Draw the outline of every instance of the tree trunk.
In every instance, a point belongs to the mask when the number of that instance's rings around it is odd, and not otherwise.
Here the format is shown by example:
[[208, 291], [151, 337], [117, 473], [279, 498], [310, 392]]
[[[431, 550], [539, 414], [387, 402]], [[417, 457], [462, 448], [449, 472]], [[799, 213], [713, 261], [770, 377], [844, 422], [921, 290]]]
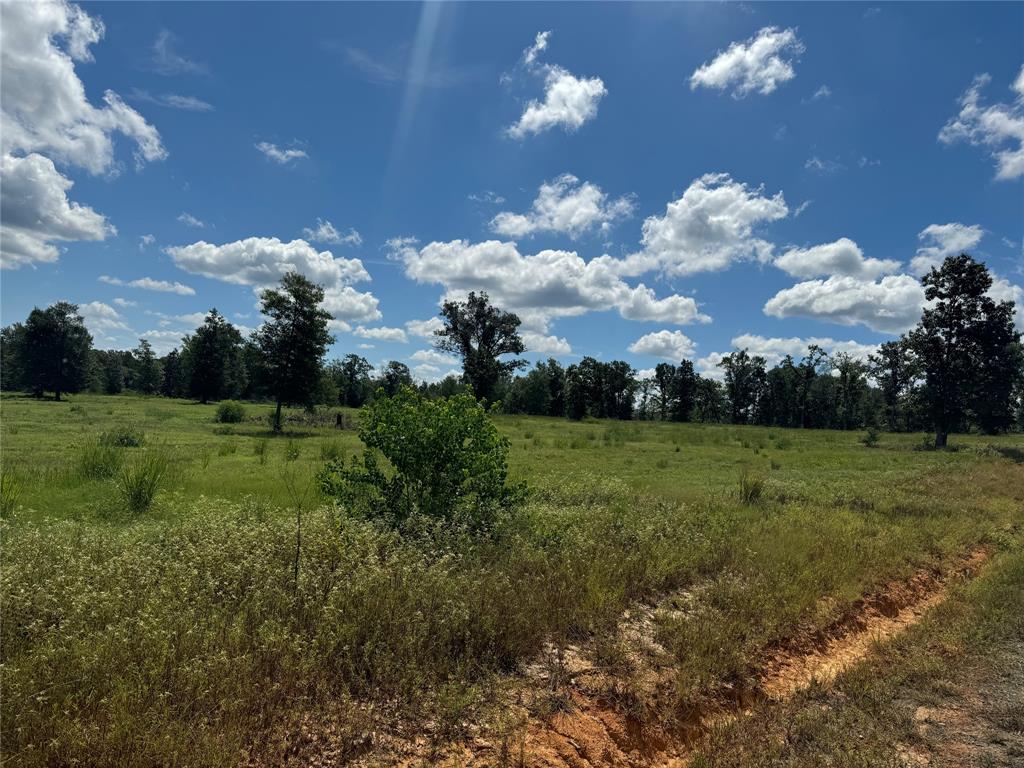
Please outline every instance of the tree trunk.
[[936, 431], [935, 442], [935, 448], [946, 448], [948, 439], [948, 434], [945, 429], [940, 429]]
[[281, 433], [281, 422], [282, 406], [282, 402], [280, 398], [278, 398], [276, 404], [276, 410], [273, 431], [277, 433]]
[[60, 389], [56, 389], [55, 392], [55, 400], [58, 402], [62, 401], [61, 400], [61, 393]]

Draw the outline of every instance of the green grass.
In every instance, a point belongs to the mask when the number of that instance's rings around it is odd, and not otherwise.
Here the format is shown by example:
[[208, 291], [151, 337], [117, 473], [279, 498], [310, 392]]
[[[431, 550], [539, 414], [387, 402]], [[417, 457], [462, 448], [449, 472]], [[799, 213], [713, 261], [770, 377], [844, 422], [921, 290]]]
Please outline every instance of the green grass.
[[[0, 401], [5, 495], [0, 622], [3, 754], [18, 765], [89, 764], [182, 765], [235, 765], [244, 750], [279, 758], [272, 734], [282, 724], [329, 705], [343, 711], [334, 724], [357, 751], [362, 732], [432, 723], [435, 733], [451, 735], [489, 699], [496, 681], [531, 659], [546, 642], [566, 643], [608, 635], [627, 606], [699, 584], [700, 599], [688, 621], [670, 613], [658, 618], [657, 635], [677, 659], [676, 705], [681, 709], [746, 675], [764, 650], [807, 622], [826, 624], [856, 597], [874, 586], [1002, 535], [1008, 526], [1024, 524], [1023, 438], [954, 437], [955, 451], [919, 451], [921, 435], [884, 435], [870, 448], [854, 433], [651, 423], [572, 422], [547, 418], [500, 417], [497, 424], [510, 441], [512, 476], [532, 487], [527, 506], [490, 540], [436, 532], [402, 538], [324, 503], [306, 485], [325, 460], [360, 450], [354, 429], [335, 430], [333, 415], [289, 411], [281, 438], [269, 432], [270, 406], [248, 405], [242, 423], [215, 424], [216, 407], [156, 398], [76, 396], [64, 404], [8, 397]], [[82, 457], [99, 445], [99, 434], [144, 434], [144, 447], [114, 447], [140, 491], [126, 496], [124, 474], [80, 471]], [[303, 508], [298, 580], [295, 575], [297, 508]]]

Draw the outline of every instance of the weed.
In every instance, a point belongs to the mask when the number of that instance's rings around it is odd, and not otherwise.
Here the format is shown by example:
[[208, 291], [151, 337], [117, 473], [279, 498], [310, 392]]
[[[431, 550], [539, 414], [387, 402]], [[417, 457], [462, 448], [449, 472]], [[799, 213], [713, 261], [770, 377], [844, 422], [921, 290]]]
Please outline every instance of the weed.
[[164, 480], [169, 468], [168, 458], [163, 450], [150, 450], [141, 454], [121, 468], [117, 484], [118, 490], [125, 505], [130, 512], [137, 514], [147, 511], [151, 506]]
[[325, 462], [342, 460], [344, 456], [344, 452], [339, 441], [335, 440], [330, 440], [320, 444], [320, 461]]
[[99, 442], [104, 445], [120, 447], [142, 447], [145, 443], [145, 434], [137, 427], [133, 425], [129, 425], [101, 433], [99, 438]]
[[265, 438], [261, 438], [256, 440], [253, 446], [253, 451], [259, 462], [263, 466], [266, 462], [268, 445], [269, 441]]
[[293, 439], [289, 439], [286, 444], [284, 452], [284, 457], [286, 461], [291, 462], [297, 460], [301, 454], [301, 444], [297, 441]]
[[106, 442], [101, 438], [95, 442], [89, 443], [81, 448], [78, 459], [78, 472], [81, 477], [94, 480], [106, 480], [115, 476], [123, 464], [124, 453], [117, 445]]
[[237, 452], [237, 444], [234, 442], [225, 442], [218, 446], [217, 455], [221, 457], [233, 455]]
[[760, 501], [764, 490], [766, 481], [763, 474], [759, 473], [748, 466], [744, 466], [740, 471], [739, 478], [739, 497], [742, 504], [749, 506], [756, 504]]
[[3, 471], [0, 475], [0, 517], [8, 517], [13, 513], [17, 506], [22, 490], [22, 485], [19, 479], [10, 471]]

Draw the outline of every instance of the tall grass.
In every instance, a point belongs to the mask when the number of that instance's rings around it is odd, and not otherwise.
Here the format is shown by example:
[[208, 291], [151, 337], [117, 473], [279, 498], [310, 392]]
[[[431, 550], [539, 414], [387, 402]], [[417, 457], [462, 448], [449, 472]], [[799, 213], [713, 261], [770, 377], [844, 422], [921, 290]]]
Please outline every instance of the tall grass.
[[78, 459], [78, 472], [81, 477], [94, 480], [106, 480], [115, 476], [122, 466], [124, 459], [124, 452], [114, 443], [99, 438], [96, 442], [87, 443], [80, 449]]
[[4, 517], [8, 517], [15, 511], [22, 492], [22, 485], [20, 480], [10, 471], [5, 470], [0, 473], [0, 516]]
[[169, 460], [164, 450], [147, 450], [125, 465], [120, 471], [117, 484], [121, 498], [130, 513], [139, 514], [149, 510], [168, 472]]

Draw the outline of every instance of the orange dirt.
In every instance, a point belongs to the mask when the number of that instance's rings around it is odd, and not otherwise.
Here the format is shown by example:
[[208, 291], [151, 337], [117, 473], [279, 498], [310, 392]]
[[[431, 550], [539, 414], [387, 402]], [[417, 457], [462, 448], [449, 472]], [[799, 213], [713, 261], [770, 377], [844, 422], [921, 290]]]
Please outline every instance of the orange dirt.
[[[823, 631], [801, 633], [771, 654], [749, 691], [738, 693], [734, 701], [691, 715], [689, 722], [666, 729], [642, 726], [637, 719], [618, 710], [602, 692], [614, 685], [608, 674], [590, 665], [571, 648], [559, 662], [569, 680], [561, 710], [547, 717], [531, 716], [512, 746], [507, 739], [499, 744], [480, 738], [458, 750], [458, 756], [430, 763], [454, 766], [481, 766], [508, 765], [529, 768], [596, 768], [603, 766], [630, 768], [684, 768], [694, 745], [714, 727], [743, 714], [756, 701], [785, 699], [815, 682], [826, 684], [867, 655], [876, 642], [885, 642], [920, 621], [927, 611], [946, 600], [951, 575], [973, 575], [989, 556], [985, 550], [976, 550], [945, 573], [922, 569], [907, 581], [894, 582], [853, 604], [845, 616]], [[626, 618], [632, 629], [623, 633], [632, 645], [642, 638], [647, 648], [631, 650], [650, 659], [663, 653], [650, 638], [650, 633], [634, 628], [650, 618], [642, 614]], [[653, 686], [669, 677], [653, 673]], [[408, 765], [427, 764], [413, 759]]]

